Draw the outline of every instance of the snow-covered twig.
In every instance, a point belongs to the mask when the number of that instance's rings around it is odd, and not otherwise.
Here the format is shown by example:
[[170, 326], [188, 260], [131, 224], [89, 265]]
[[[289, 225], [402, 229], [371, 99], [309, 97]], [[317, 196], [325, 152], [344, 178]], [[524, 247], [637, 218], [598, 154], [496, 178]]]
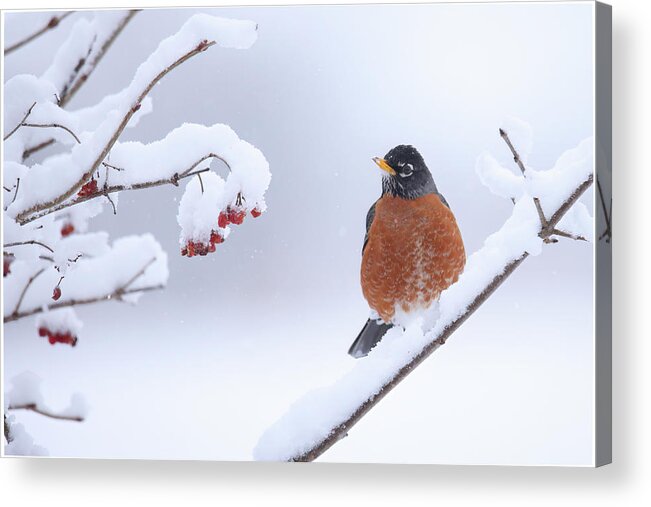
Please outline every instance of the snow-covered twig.
[[[20, 307], [27, 292], [29, 288], [32, 284], [45, 270], [45, 268], [41, 268], [29, 278], [23, 288], [15, 306], [14, 310], [9, 318], [16, 317], [12, 320], [16, 320], [18, 318]], [[8, 322], [9, 321], [7, 317], [5, 317], [4, 322]]]
[[162, 283], [132, 288], [134, 282], [143, 276], [149, 267], [159, 260], [157, 257], [153, 257], [144, 264], [137, 271], [118, 287], [113, 290], [99, 294], [86, 297], [69, 299], [35, 307], [21, 312], [20, 307], [29, 286], [33, 283], [35, 279], [46, 270], [43, 268], [30, 278], [23, 290], [14, 311], [10, 314], [4, 317], [4, 323], [12, 322], [27, 317], [42, 313], [42, 312], [55, 310], [63, 308], [78, 306], [113, 300], [120, 301], [124, 300], [125, 296], [143, 293], [162, 289], [166, 286]]
[[40, 212], [45, 211], [49, 214], [53, 208], [62, 203], [73, 195], [92, 175], [107, 156], [110, 150], [117, 141], [119, 137], [126, 127], [130, 119], [138, 110], [140, 104], [149, 93], [154, 86], [166, 75], [181, 64], [193, 57], [205, 51], [210, 47], [217, 43], [214, 41], [204, 41], [168, 65], [149, 82], [140, 93], [132, 107], [127, 110], [119, 124], [105, 144], [101, 147], [94, 160], [77, 181], [67, 190], [58, 196], [46, 202], [38, 203], [19, 213], [16, 218], [19, 223], [24, 224], [30, 221], [30, 215]]
[[60, 16], [53, 16], [48, 22], [45, 26], [26, 37], [9, 46], [4, 49], [4, 54], [5, 56], [13, 52], [36, 39], [48, 31], [53, 29], [57, 27], [60, 23], [64, 19], [74, 13], [76, 11], [70, 11], [65, 13]]
[[[553, 225], [546, 218], [539, 198], [534, 196], [533, 200], [541, 225], [540, 237], [547, 243], [554, 243], [558, 241], [552, 236], [556, 235], [576, 240], [585, 241], [587, 240], [582, 236], [574, 234], [558, 229]], [[522, 160], [517, 150], [514, 146], [508, 134], [504, 129], [500, 128], [499, 131], [500, 135], [509, 148], [513, 156], [514, 160], [522, 172], [522, 176], [526, 178], [526, 169]]]
[[[136, 9], [127, 11], [117, 20], [115, 25], [102, 40], [95, 40], [93, 45], [89, 49], [89, 55], [82, 61], [78, 62], [65, 87], [61, 92], [59, 99], [59, 105], [63, 108], [67, 104], [87, 80], [125, 27], [140, 10]], [[99, 46], [96, 51], [92, 51], [93, 46]]]
[[549, 173], [550, 179], [546, 182], [552, 190], [542, 203], [554, 207], [550, 217], [543, 222], [536, 217], [529, 194], [525, 193], [516, 203], [512, 215], [498, 232], [487, 238], [484, 247], [469, 258], [464, 272], [458, 281], [443, 293], [439, 303], [440, 315], [433, 326], [424, 327], [424, 319], [405, 329], [393, 328], [367, 358], [360, 361], [347, 375], [331, 386], [308, 394], [297, 402], [273, 425], [262, 435], [254, 451], [254, 458], [260, 460], [311, 461], [319, 457], [339, 440], [346, 436], [352, 427], [453, 334], [497, 289], [530, 255], [539, 253], [545, 240], [555, 233], [557, 224], [593, 183], [592, 162], [592, 143], [586, 140], [576, 148], [565, 153]]
[[[47, 310], [53, 310], [70, 307], [86, 305], [105, 301], [120, 300], [123, 296], [161, 290], [166, 287], [162, 284], [157, 285], [117, 291], [100, 296], [84, 299], [72, 299], [47, 305]], [[4, 318], [4, 323], [9, 323], [27, 317], [41, 313], [46, 310], [42, 307], [41, 307], [22, 312], [14, 313]]]
[[[210, 153], [192, 164], [189, 168], [179, 173], [176, 173], [170, 177], [130, 184], [105, 185], [95, 193], [76, 197], [75, 198], [61, 203], [40, 213], [35, 214], [23, 220], [19, 220], [20, 225], [24, 225], [45, 216], [99, 197], [104, 196], [108, 197], [112, 193], [131, 190], [140, 190], [165, 185], [169, 185], [178, 186], [180, 180], [191, 177], [209, 170], [209, 168], [193, 171], [194, 168], [206, 160], [213, 158], [221, 160], [228, 166], [228, 163], [220, 156], [216, 154]], [[123, 168], [118, 168], [106, 163], [101, 163], [106, 167], [121, 171], [126, 170]]]
[[39, 406], [35, 403], [27, 403], [29, 404], [15, 405], [9, 405], [8, 410], [12, 411], [17, 410], [28, 410], [52, 419], [80, 422], [84, 422], [84, 417], [77, 415], [70, 415], [55, 413], [45, 408]]

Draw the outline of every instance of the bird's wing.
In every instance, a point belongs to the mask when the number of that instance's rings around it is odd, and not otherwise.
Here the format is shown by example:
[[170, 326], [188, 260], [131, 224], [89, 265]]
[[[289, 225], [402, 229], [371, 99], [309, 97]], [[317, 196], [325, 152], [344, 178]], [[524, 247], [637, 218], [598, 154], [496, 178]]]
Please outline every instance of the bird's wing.
[[363, 254], [369, 238], [369, 233], [372, 223], [374, 219], [376, 205], [378, 201], [376, 201], [370, 208], [367, 214], [366, 221], [366, 231], [362, 250], [362, 254]]
[[451, 209], [447, 201], [441, 193], [439, 191], [438, 195], [441, 201], [444, 205], [450, 209]]

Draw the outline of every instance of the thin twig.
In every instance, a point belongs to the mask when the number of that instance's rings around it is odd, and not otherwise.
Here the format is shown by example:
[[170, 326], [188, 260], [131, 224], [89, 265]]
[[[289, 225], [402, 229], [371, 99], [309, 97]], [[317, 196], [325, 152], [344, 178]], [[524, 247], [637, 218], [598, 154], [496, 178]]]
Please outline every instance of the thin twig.
[[120, 172], [125, 170], [124, 169], [110, 164], [106, 162], [102, 162], [102, 165], [106, 167]]
[[3, 322], [7, 323], [38, 314], [47, 310], [49, 311], [67, 307], [79, 306], [91, 304], [104, 301], [118, 300], [122, 300], [123, 296], [131, 294], [148, 292], [162, 289], [166, 286], [159, 284], [157, 285], [125, 290], [118, 294], [114, 292], [100, 296], [82, 299], [71, 299], [31, 309], [23, 312], [13, 313], [9, 316], [5, 316]]
[[129, 286], [135, 282], [140, 276], [144, 275], [145, 271], [158, 259], [155, 257], [153, 257], [136, 273], [125, 283], [121, 287], [114, 292], [119, 295], [129, 288]]
[[582, 241], [587, 241], [587, 240], [584, 236], [574, 234], [555, 228], [552, 229], [552, 234], [564, 237], [575, 240]]
[[48, 250], [52, 253], [54, 253], [53, 249], [47, 245], [39, 241], [35, 240], [28, 240], [26, 241], [12, 242], [3, 245], [3, 249], [17, 246], [26, 245], [37, 245], [42, 247]]
[[506, 143], [512, 153], [514, 160], [519, 167], [524, 177], [526, 174], [526, 170], [524, 165], [518, 153], [512, 143], [507, 133], [501, 127], [498, 132], [502, 138]]
[[199, 178], [201, 190], [201, 193], [204, 194], [204, 187], [200, 172], [199, 174], [198, 172], [197, 177]]
[[27, 159], [33, 154], [55, 143], [55, 139], [50, 139], [32, 147], [26, 148], [23, 153], [22, 158], [24, 162]]
[[22, 123], [20, 126], [24, 127], [45, 128], [60, 128], [66, 131], [71, 135], [72, 135], [75, 140], [79, 145], [81, 142], [77, 135], [73, 131], [67, 127], [63, 125], [55, 123], [45, 124]]
[[[514, 160], [520, 169], [523, 177], [526, 177], [526, 169], [524, 165], [518, 152], [512, 143], [506, 131], [500, 128], [499, 133], [502, 138], [505, 142], [510, 150], [513, 156]], [[548, 221], [545, 217], [540, 201], [536, 196], [533, 199], [541, 224], [543, 230], [547, 229], [548, 225]]]
[[24, 123], [26, 120], [30, 115], [37, 102], [34, 102], [29, 108], [22, 119], [21, 120], [5, 137], [4, 135], [3, 141], [5, 141], [11, 137]]
[[52, 30], [58, 26], [62, 20], [75, 12], [76, 11], [70, 11], [65, 13], [60, 16], [53, 16], [44, 27], [40, 29], [28, 36], [5, 48], [4, 51], [5, 56], [11, 53], [25, 45], [31, 42], [45, 33], [50, 30]]
[[8, 409], [9, 411], [20, 410], [29, 410], [36, 413], [53, 419], [79, 422], [83, 422], [84, 418], [80, 416], [71, 416], [62, 414], [58, 414], [50, 411], [44, 408], [40, 407], [35, 403], [26, 403], [28, 404], [14, 405], [9, 405]]
[[216, 43], [215, 41], [205, 41], [179, 58], [156, 75], [140, 94], [136, 100], [133, 107], [129, 108], [118, 126], [111, 137], [105, 145], [92, 164], [70, 188], [60, 195], [47, 202], [38, 203], [18, 214], [16, 218], [19, 223], [27, 223], [29, 217], [34, 214], [51, 209], [59, 205], [75, 194], [80, 187], [87, 181], [107, 156], [113, 146], [117, 141], [133, 115], [138, 109], [137, 105], [141, 103], [151, 90], [164, 76], [183, 63], [193, 57], [205, 51]]
[[[42, 274], [45, 270], [45, 268], [42, 268], [29, 278], [26, 284], [23, 288], [20, 295], [16, 305], [10, 317], [19, 315], [20, 307], [25, 296], [29, 288], [32, 284], [36, 278]], [[7, 321], [5, 317], [5, 322]]]
[[16, 183], [14, 195], [10, 204], [10, 205], [14, 203], [16, 199], [17, 195], [20, 185], [20, 178], [17, 178]]

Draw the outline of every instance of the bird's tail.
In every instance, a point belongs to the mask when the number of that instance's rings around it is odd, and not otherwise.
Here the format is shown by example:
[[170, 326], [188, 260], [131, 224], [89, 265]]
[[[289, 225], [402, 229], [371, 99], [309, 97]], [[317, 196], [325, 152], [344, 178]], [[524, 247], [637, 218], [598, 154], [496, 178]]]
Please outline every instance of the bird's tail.
[[355, 358], [365, 357], [374, 346], [381, 340], [384, 335], [393, 325], [383, 323], [379, 324], [376, 320], [369, 319], [349, 349], [348, 354]]

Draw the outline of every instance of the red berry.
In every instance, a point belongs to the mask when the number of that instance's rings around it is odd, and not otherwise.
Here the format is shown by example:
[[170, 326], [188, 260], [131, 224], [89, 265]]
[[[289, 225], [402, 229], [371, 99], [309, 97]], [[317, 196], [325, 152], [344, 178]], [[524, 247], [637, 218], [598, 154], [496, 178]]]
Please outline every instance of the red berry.
[[73, 233], [74, 231], [74, 226], [70, 223], [66, 223], [61, 229], [61, 235], [62, 237], [66, 237]]
[[227, 208], [228, 218], [229, 222], [233, 224], [238, 225], [242, 224], [246, 215], [245, 211], [234, 207], [228, 206]]
[[3, 277], [6, 277], [9, 273], [10, 275], [11, 271], [10, 266], [14, 259], [13, 255], [5, 254], [3, 254]]
[[59, 287], [55, 287], [53, 291], [52, 299], [56, 301], [61, 297], [61, 290]]
[[193, 257], [195, 254], [194, 243], [192, 242], [188, 242], [187, 247], [188, 257]]
[[53, 345], [57, 342], [56, 335], [49, 335], [48, 338], [48, 342], [52, 345]]
[[181, 250], [181, 254], [182, 256], [186, 256], [188, 255], [188, 251], [187, 247], [183, 247]]
[[78, 194], [79, 197], [87, 197], [97, 193], [98, 188], [97, 186], [97, 182], [95, 179], [91, 179], [91, 180], [84, 184], [79, 191]]
[[223, 229], [224, 228], [229, 224], [228, 214], [222, 211], [219, 215], [218, 220], [218, 226]]
[[257, 218], [262, 215], [262, 210], [261, 210], [257, 207], [250, 211], [252, 217]]
[[214, 245], [216, 244], [220, 244], [224, 242], [224, 237], [216, 231], [212, 231], [211, 234], [210, 239], [210, 243]]
[[49, 330], [45, 327], [39, 327], [38, 330], [38, 334], [40, 337], [44, 337], [48, 335], [49, 334]]

